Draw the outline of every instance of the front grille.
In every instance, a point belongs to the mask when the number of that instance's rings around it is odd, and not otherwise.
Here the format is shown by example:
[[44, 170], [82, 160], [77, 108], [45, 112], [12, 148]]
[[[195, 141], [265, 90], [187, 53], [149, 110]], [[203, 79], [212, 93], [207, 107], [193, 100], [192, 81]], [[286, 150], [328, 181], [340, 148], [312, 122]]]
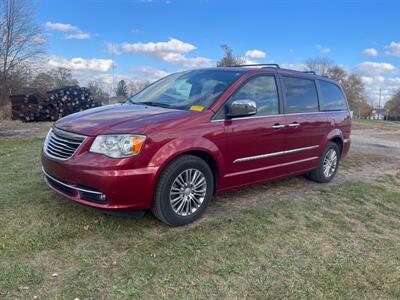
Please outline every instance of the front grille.
[[44, 148], [45, 153], [49, 156], [53, 158], [62, 160], [66, 160], [73, 156], [73, 155], [86, 138], [85, 136], [80, 135], [61, 130], [59, 129], [53, 128], [49, 133], [45, 141]]

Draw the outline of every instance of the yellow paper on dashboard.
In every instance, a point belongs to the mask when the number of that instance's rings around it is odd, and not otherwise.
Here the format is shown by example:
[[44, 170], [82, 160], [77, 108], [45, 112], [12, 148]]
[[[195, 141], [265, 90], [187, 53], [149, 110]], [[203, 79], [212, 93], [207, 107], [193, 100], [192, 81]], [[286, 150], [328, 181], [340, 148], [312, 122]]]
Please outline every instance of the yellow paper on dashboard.
[[205, 107], [203, 106], [196, 105], [192, 105], [190, 108], [190, 110], [194, 111], [198, 111], [199, 112], [203, 111]]

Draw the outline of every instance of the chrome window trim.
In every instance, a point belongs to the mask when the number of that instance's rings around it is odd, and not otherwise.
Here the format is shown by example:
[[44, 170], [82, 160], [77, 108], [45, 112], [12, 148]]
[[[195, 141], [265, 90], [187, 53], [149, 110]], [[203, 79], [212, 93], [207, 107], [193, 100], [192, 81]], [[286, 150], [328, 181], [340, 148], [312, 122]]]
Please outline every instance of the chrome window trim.
[[237, 163], [250, 161], [262, 159], [272, 157], [289, 154], [305, 151], [314, 149], [319, 147], [319, 145], [315, 145], [311, 146], [299, 148], [288, 150], [259, 155], [246, 157], [240, 158], [234, 160], [233, 163]]
[[241, 117], [229, 119], [222, 119], [210, 120], [211, 123], [214, 122], [233, 121], [236, 120], [250, 119], [263, 118], [273, 117], [286, 116], [298, 115], [311, 114], [332, 113], [346, 113], [349, 111], [345, 110], [342, 110], [338, 111], [327, 111], [311, 112], [297, 113], [281, 114], [269, 115], [263, 116], [259, 116]]
[[43, 167], [42, 166], [42, 170], [45, 176], [58, 183], [66, 187], [76, 190], [88, 193], [96, 194], [101, 195], [103, 194], [100, 192], [89, 190], [81, 188], [71, 185], [64, 183], [56, 179], [50, 175], [45, 171]]

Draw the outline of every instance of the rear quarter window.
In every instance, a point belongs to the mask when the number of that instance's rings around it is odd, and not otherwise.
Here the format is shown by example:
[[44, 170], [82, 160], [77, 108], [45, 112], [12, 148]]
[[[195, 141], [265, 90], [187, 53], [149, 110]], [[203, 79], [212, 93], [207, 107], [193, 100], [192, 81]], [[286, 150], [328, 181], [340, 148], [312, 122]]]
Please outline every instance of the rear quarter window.
[[314, 112], [318, 112], [318, 97], [316, 88], [314, 80], [292, 77], [288, 77], [284, 76], [283, 79], [284, 90], [286, 95], [286, 113], [295, 113]]
[[341, 89], [335, 84], [326, 81], [320, 80], [319, 81], [320, 90], [321, 94], [320, 105], [320, 110], [323, 111], [335, 111], [346, 110], [347, 108], [345, 101], [345, 98]]

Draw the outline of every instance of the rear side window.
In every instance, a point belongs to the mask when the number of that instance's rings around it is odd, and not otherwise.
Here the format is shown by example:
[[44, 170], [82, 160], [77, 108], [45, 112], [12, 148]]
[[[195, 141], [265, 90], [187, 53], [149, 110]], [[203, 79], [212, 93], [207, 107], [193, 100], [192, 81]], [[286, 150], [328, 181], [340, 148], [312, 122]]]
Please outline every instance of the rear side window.
[[323, 111], [330, 111], [345, 110], [347, 109], [344, 96], [340, 88], [336, 85], [332, 83], [325, 81], [320, 80], [319, 83], [321, 93], [320, 106], [320, 110]]
[[305, 79], [301, 78], [287, 77], [283, 77], [283, 83], [286, 95], [286, 113], [293, 113], [314, 112], [318, 112], [318, 98], [315, 84], [313, 80]]
[[256, 116], [274, 115], [279, 114], [279, 105], [278, 92], [276, 82], [274, 76], [257, 76], [252, 78], [241, 87], [231, 98], [228, 103], [230, 103], [233, 101], [246, 99], [251, 100], [256, 102], [257, 108], [257, 112]]

